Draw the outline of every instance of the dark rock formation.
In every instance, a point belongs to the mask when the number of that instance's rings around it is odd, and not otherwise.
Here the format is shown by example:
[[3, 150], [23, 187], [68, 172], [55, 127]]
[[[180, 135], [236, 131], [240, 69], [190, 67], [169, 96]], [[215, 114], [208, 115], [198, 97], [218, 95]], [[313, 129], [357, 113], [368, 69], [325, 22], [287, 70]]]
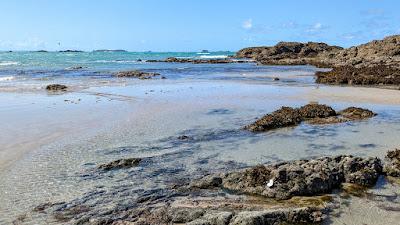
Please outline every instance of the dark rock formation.
[[336, 116], [336, 113], [334, 109], [329, 106], [325, 105], [317, 104], [308, 104], [304, 106], [303, 106], [298, 109], [300, 114], [303, 119], [322, 118], [334, 116]]
[[80, 70], [85, 68], [82, 66], [75, 66], [66, 68], [68, 70]]
[[395, 177], [400, 177], [400, 149], [396, 149], [392, 151], [390, 151], [388, 152], [385, 158], [385, 162], [383, 170], [387, 175]]
[[85, 51], [77, 50], [62, 50], [58, 52], [63, 53], [80, 53]]
[[377, 114], [367, 109], [360, 108], [356, 107], [349, 107], [339, 112], [338, 114], [345, 118], [352, 120], [358, 120], [370, 118], [376, 116]]
[[321, 222], [324, 217], [321, 209], [316, 207], [294, 207], [262, 210], [258, 211], [248, 211], [244, 210], [237, 212], [233, 211], [215, 210], [206, 211], [205, 209], [187, 208], [170, 208], [164, 207], [162, 208], [156, 208], [150, 211], [142, 211], [139, 219], [132, 222], [122, 220], [112, 223], [115, 225], [125, 225], [129, 224], [142, 225], [167, 224], [207, 225], [258, 225], [269, 224], [273, 225], [288, 224], [316, 224]]
[[340, 50], [343, 48], [336, 46], [330, 46], [324, 43], [320, 43], [310, 42], [306, 43], [292, 42], [280, 42], [276, 45], [271, 47], [256, 47], [246, 48], [238, 51], [235, 57], [240, 58], [251, 58], [262, 64], [279, 65], [299, 65], [307, 64], [311, 59], [315, 58], [322, 53], [327, 52], [331, 52]]
[[265, 115], [265, 116], [253, 123], [244, 128], [254, 132], [262, 131], [265, 131], [278, 128], [292, 126], [299, 124], [302, 120], [302, 118], [298, 110], [290, 107], [282, 107], [282, 108], [270, 114]]
[[258, 63], [266, 65], [303, 65], [307, 64], [314, 65], [318, 67], [326, 67], [333, 68], [333, 71], [323, 72], [317, 72], [317, 83], [336, 84], [359, 85], [400, 85], [400, 35], [388, 36], [382, 40], [375, 40], [368, 43], [346, 49], [334, 46], [330, 46], [323, 43], [313, 43], [281, 42], [274, 46], [270, 47], [256, 47], [243, 49], [237, 52], [236, 57], [241, 58], [250, 58], [255, 59]]
[[400, 68], [400, 35], [395, 35], [393, 36], [389, 36], [381, 40], [375, 40], [367, 43], [342, 50], [329, 55], [327, 54], [322, 56], [320, 60], [336, 66], [353, 66], [357, 68], [369, 67], [373, 67], [379, 65], [390, 66]]
[[238, 60], [229, 58], [225, 59], [199, 59], [185, 58], [181, 58], [169, 57], [169, 58], [162, 60], [146, 60], [146, 62], [159, 62], [178, 63], [184, 63], [203, 64], [218, 64], [237, 63], [246, 63], [253, 62], [250, 60]]
[[126, 159], [120, 159], [104, 164], [99, 165], [98, 168], [99, 169], [107, 171], [110, 170], [117, 169], [134, 167], [138, 165], [141, 161], [143, 159], [137, 158], [130, 158]]
[[369, 110], [355, 107], [350, 107], [337, 113], [334, 109], [326, 105], [316, 104], [308, 104], [304, 106], [299, 108], [283, 107], [280, 109], [264, 116], [253, 123], [245, 127], [245, 129], [255, 132], [266, 131], [278, 128], [293, 126], [300, 124], [302, 121], [306, 121], [312, 124], [323, 124], [338, 123], [369, 118], [375, 116], [376, 114]]
[[68, 87], [66, 85], [56, 84], [49, 84], [51, 85], [47, 85], [46, 88], [47, 91], [66, 91]]
[[334, 84], [362, 85], [400, 85], [400, 69], [390, 66], [381, 64], [379, 65], [357, 68], [353, 66], [342, 66], [334, 67], [331, 71], [325, 72], [317, 72], [316, 75], [317, 76], [316, 83]]
[[382, 171], [381, 161], [377, 158], [364, 158], [343, 155], [335, 157], [327, 157], [311, 160], [300, 160], [269, 165], [261, 165], [240, 171], [216, 175], [211, 175], [191, 184], [192, 187], [202, 188], [217, 187], [223, 188], [241, 193], [254, 194], [277, 199], [288, 199], [294, 196], [311, 196], [331, 192], [334, 188], [339, 188], [342, 183], [352, 183], [364, 186], [371, 186], [375, 184]]
[[157, 76], [161, 75], [159, 73], [149, 72], [145, 72], [137, 70], [132, 70], [134, 71], [122, 71], [115, 73], [115, 76], [118, 77], [132, 77], [142, 79], [150, 79], [156, 76]]

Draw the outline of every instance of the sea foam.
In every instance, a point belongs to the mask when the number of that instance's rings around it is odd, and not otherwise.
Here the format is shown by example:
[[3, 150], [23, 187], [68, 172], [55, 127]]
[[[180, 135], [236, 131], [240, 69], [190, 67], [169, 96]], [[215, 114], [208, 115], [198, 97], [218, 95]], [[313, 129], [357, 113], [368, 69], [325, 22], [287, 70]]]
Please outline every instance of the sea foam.
[[4, 77], [0, 77], [0, 81], [9, 81], [15, 79], [15, 77], [11, 76], [6, 76]]
[[226, 58], [229, 56], [225, 55], [203, 55], [199, 56], [199, 58], [206, 59], [217, 59]]
[[10, 61], [2, 61], [1, 63], [0, 61], [0, 66], [5, 66], [18, 65], [19, 63], [20, 62]]

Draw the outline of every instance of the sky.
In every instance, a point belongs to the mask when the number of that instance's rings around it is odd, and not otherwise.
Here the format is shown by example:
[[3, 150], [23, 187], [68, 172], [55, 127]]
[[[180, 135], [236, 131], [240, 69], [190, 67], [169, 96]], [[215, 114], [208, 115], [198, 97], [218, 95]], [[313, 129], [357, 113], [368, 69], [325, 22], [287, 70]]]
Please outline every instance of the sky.
[[347, 47], [382, 38], [388, 35], [400, 34], [400, 0], [277, 0], [273, 1], [265, 0], [145, 0], [0, 0], [0, 50], [37, 50], [41, 49], [52, 50], [75, 49], [85, 50], [102, 49], [123, 49], [131, 51], [198, 51], [204, 49], [213, 51], [224, 50], [234, 51], [250, 46], [273, 45], [280, 41], [315, 41]]

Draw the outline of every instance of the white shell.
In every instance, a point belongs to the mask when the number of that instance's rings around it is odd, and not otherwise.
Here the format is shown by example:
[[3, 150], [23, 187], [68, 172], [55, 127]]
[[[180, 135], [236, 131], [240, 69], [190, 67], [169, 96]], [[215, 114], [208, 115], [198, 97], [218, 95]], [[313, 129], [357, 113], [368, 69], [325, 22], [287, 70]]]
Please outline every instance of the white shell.
[[267, 187], [272, 187], [274, 183], [272, 182], [274, 182], [273, 179], [270, 179], [268, 183], [267, 182]]

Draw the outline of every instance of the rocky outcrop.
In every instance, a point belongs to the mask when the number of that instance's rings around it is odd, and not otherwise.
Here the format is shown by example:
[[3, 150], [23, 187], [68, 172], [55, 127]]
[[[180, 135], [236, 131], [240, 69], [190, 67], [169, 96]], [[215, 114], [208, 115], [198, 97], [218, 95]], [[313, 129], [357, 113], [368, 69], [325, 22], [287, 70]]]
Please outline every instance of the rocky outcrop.
[[291, 42], [280, 42], [276, 45], [271, 47], [256, 47], [246, 48], [238, 51], [235, 57], [240, 58], [251, 58], [262, 64], [277, 65], [299, 65], [309, 64], [313, 59], [317, 57], [323, 53], [330, 52], [334, 52], [342, 49], [341, 47], [335, 46], [330, 46], [324, 43], [308, 42], [309, 43]]
[[246, 129], [255, 132], [271, 130], [273, 129], [291, 126], [297, 125], [297, 124], [301, 123], [302, 119], [302, 118], [298, 110], [290, 107], [282, 107], [282, 108], [270, 114], [268, 114], [264, 116], [260, 119], [249, 125], [244, 128]]
[[177, 63], [184, 63], [203, 64], [218, 64], [237, 63], [247, 63], [252, 61], [250, 60], [240, 60], [228, 58], [214, 59], [200, 59], [186, 58], [182, 58], [170, 57], [163, 60], [146, 60], [146, 62], [158, 62]]
[[349, 107], [339, 112], [338, 113], [338, 114], [347, 119], [352, 120], [358, 120], [370, 118], [375, 116], [378, 115], [370, 110], [357, 107]]
[[317, 72], [316, 75], [317, 79], [316, 80], [317, 83], [331, 84], [350, 85], [396, 85], [400, 84], [400, 69], [382, 64], [378, 65], [370, 66], [358, 68], [353, 66], [342, 66], [334, 67], [331, 71], [325, 72]]
[[307, 64], [314, 65], [318, 67], [328, 67], [334, 69], [331, 71], [317, 73], [317, 83], [334, 84], [359, 85], [400, 85], [400, 35], [396, 35], [386, 37], [382, 40], [376, 40], [357, 46], [352, 47], [345, 49], [335, 46], [330, 46], [323, 43], [313, 43], [281, 42], [274, 46], [270, 47], [262, 47], [246, 48], [237, 52], [236, 57], [241, 58], [250, 58], [255, 59], [258, 63], [266, 65], [303, 65]]
[[77, 50], [71, 50], [67, 49], [69, 50], [62, 50], [58, 52], [63, 53], [81, 53], [85, 51]]
[[337, 113], [334, 109], [326, 105], [316, 104], [308, 104], [304, 106], [299, 108], [283, 107], [282, 108], [264, 116], [253, 123], [249, 125], [245, 126], [245, 129], [255, 132], [267, 131], [269, 130], [297, 125], [304, 121], [306, 121], [312, 124], [325, 124], [346, 122], [356, 120], [366, 119], [375, 116], [376, 114], [369, 110], [360, 108], [352, 107], [347, 108]]
[[400, 35], [396, 35], [392, 36], [388, 36], [382, 40], [376, 40], [360, 45], [344, 49], [333, 54], [322, 54], [320, 60], [325, 61], [336, 66], [353, 66], [357, 68], [369, 67], [373, 67], [379, 65], [389, 66], [397, 68], [400, 68]]
[[116, 169], [128, 168], [135, 167], [140, 163], [142, 159], [138, 158], [130, 158], [126, 159], [120, 159], [107, 163], [99, 165], [97, 168], [101, 170], [107, 171], [111, 170]]
[[400, 149], [396, 149], [392, 151], [390, 151], [388, 152], [385, 158], [385, 164], [383, 170], [387, 175], [395, 177], [400, 177]]
[[269, 165], [261, 165], [240, 171], [216, 175], [211, 175], [200, 180], [192, 183], [191, 187], [204, 188], [208, 188], [217, 187], [248, 194], [254, 194], [277, 199], [288, 199], [294, 196], [311, 196], [331, 192], [334, 188], [339, 188], [342, 183], [352, 183], [364, 186], [371, 186], [375, 184], [382, 171], [381, 161], [377, 158], [363, 158], [344, 155], [333, 157], [326, 157], [310, 160], [300, 160]]
[[159, 73], [149, 72], [145, 72], [137, 70], [134, 70], [130, 71], [121, 71], [114, 74], [117, 77], [129, 77], [141, 79], [150, 79], [156, 76], [157, 76], [161, 75]]
[[46, 88], [47, 91], [65, 91], [69, 88], [65, 85], [57, 84], [49, 84], [51, 85], [47, 85]]

